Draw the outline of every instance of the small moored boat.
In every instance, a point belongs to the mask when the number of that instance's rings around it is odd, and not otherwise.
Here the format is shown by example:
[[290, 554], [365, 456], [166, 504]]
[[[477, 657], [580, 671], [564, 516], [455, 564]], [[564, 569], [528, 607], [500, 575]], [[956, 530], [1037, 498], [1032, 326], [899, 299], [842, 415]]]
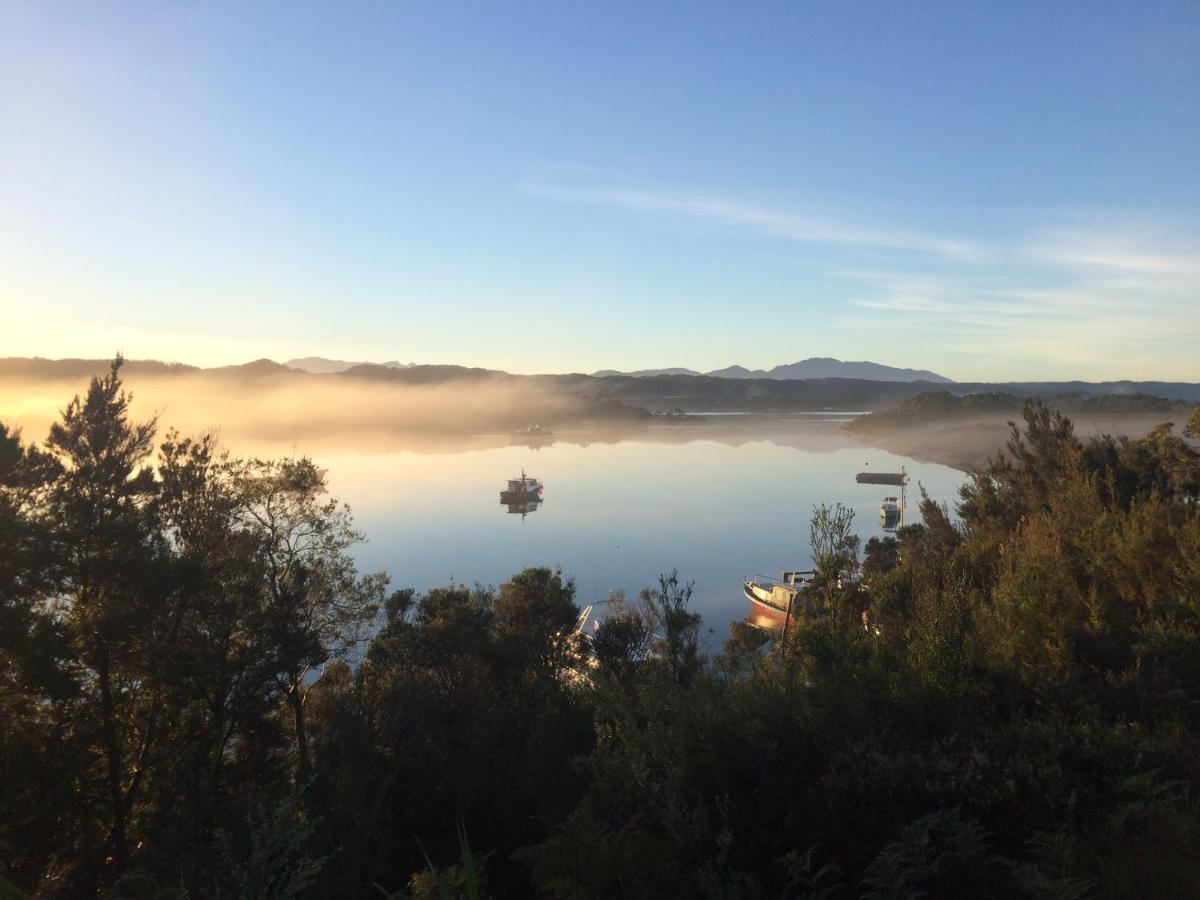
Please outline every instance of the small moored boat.
[[900, 497], [888, 496], [883, 499], [880, 509], [880, 524], [884, 531], [894, 532], [905, 525], [906, 501], [906, 485], [910, 480], [903, 466], [899, 473], [875, 472], [864, 472], [856, 474], [856, 482], [860, 484], [891, 485], [900, 487]]
[[902, 525], [903, 505], [900, 498], [893, 496], [883, 498], [880, 509], [880, 525], [886, 530], [895, 530]]
[[500, 492], [500, 503], [506, 505], [522, 505], [531, 501], [538, 501], [542, 500], [543, 486], [538, 479], [526, 475], [523, 470], [519, 478], [508, 480], [506, 489]]

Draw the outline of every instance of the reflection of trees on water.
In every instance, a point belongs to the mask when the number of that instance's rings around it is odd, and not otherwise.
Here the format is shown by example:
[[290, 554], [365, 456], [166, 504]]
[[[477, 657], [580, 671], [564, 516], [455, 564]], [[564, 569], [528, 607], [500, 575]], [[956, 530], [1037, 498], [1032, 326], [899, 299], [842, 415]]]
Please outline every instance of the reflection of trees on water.
[[512, 436], [511, 445], [528, 447], [530, 449], [536, 451], [544, 447], [549, 447], [555, 443], [555, 437], [547, 435], [535, 435], [520, 434]]
[[[376, 431], [340, 429], [333, 423], [323, 430], [304, 433], [304, 445], [307, 450], [383, 454], [405, 451], [421, 454], [447, 455], [522, 446], [535, 450], [560, 445], [583, 447], [631, 442], [655, 445], [683, 445], [698, 441], [713, 442], [733, 447], [762, 442], [813, 453], [829, 453], [862, 445], [862, 441], [853, 436], [841, 433], [841, 420], [811, 420], [800, 417], [744, 416], [694, 422], [690, 416], [683, 420], [619, 424], [599, 423], [592, 427], [558, 429], [552, 435], [532, 436], [520, 433], [473, 433], [451, 429], [435, 430], [380, 429]], [[257, 437], [253, 444], [256, 451], [265, 454], [289, 452], [292, 446], [292, 440]], [[227, 435], [238, 436], [236, 430], [225, 429]], [[247, 442], [239, 439], [239, 447]]]

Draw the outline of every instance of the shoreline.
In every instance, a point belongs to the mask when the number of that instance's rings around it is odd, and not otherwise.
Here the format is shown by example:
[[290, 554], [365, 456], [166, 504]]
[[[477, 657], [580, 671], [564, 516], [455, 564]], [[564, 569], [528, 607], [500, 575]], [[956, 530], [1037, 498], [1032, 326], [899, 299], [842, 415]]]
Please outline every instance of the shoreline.
[[[1017, 414], [934, 421], [911, 427], [880, 423], [873, 426], [869, 417], [854, 421], [854, 427], [842, 426], [839, 431], [869, 447], [909, 457], [920, 462], [940, 464], [967, 473], [986, 465], [1006, 444], [1010, 436], [1010, 422], [1021, 422]], [[1179, 434], [1187, 420], [1187, 413], [1148, 412], [1144, 413], [1064, 413], [1074, 426], [1076, 435], [1083, 439], [1102, 434], [1138, 439], [1162, 424], [1171, 423]]]

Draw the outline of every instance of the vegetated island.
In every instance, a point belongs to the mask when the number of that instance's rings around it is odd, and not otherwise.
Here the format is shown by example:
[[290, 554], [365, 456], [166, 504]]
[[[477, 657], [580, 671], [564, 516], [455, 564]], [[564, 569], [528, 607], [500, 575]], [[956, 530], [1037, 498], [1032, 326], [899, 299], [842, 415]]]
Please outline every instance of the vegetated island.
[[[843, 425], [843, 430], [867, 444], [921, 461], [938, 463], [966, 471], [982, 468], [1010, 438], [1012, 421], [1019, 419], [1029, 398], [998, 391], [960, 395], [944, 391], [923, 391], [894, 405], [863, 415]], [[1181, 428], [1196, 404], [1143, 394], [1070, 394], [1040, 397], [1045, 406], [1070, 417], [1078, 433], [1087, 436], [1105, 433], [1141, 437], [1164, 425]]]

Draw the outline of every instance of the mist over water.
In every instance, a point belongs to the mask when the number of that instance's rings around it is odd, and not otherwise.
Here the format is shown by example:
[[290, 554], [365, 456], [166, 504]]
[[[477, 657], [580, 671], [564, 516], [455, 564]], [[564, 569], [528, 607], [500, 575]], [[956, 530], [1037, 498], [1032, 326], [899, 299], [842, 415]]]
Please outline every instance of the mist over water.
[[[436, 446], [448, 439], [498, 431], [509, 434], [513, 428], [535, 422], [553, 424], [610, 422], [597, 414], [597, 408], [582, 399], [526, 381], [511, 381], [499, 376], [430, 384], [407, 384], [311, 375], [288, 370], [266, 375], [234, 371], [206, 370], [197, 373], [160, 376], [124, 371], [121, 377], [133, 396], [132, 415], [141, 421], [157, 415], [162, 428], [173, 427], [186, 435], [209, 431], [219, 433], [226, 444], [237, 448], [285, 446], [299, 442], [310, 448], [335, 449], [350, 444], [388, 450], [399, 441], [411, 446]], [[29, 436], [40, 439], [72, 396], [86, 391], [87, 377], [61, 378], [0, 377], [0, 420], [21, 425]]]

